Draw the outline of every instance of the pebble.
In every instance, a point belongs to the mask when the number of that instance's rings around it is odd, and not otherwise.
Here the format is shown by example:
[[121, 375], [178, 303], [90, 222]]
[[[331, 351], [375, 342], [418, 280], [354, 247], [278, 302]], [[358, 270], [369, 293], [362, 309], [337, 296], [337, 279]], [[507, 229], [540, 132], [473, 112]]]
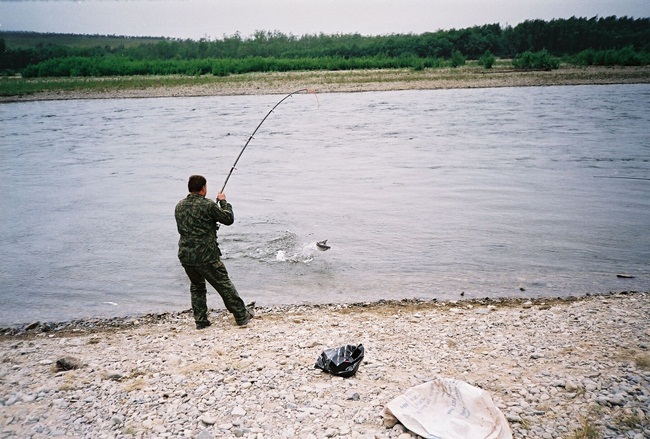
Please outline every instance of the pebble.
[[[0, 336], [0, 438], [86, 437], [139, 439], [158, 437], [207, 439], [233, 437], [261, 439], [338, 437], [386, 439], [416, 437], [403, 426], [380, 417], [385, 404], [408, 389], [437, 375], [462, 380], [485, 389], [507, 418], [515, 438], [581, 437], [582, 419], [603, 438], [650, 438], [650, 293], [613, 293], [576, 298], [456, 300], [452, 303], [412, 300], [369, 303], [262, 308], [247, 329], [237, 328], [224, 310], [211, 310], [212, 326], [197, 332], [188, 313], [171, 314], [110, 322], [78, 322], [62, 331], [52, 324], [41, 334], [33, 324], [31, 330]], [[326, 349], [362, 342], [367, 352], [357, 374], [349, 378], [336, 377], [314, 368], [317, 357]], [[58, 371], [56, 364], [59, 359], [75, 359], [76, 368]]]

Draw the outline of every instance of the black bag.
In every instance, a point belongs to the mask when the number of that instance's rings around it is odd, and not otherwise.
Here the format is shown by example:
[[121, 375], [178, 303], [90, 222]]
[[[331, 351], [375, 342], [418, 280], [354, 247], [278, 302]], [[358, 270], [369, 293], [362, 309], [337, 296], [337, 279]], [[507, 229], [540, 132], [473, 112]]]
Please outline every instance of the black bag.
[[337, 376], [346, 377], [350, 377], [356, 373], [364, 357], [364, 348], [362, 344], [357, 345], [348, 345], [337, 348], [328, 349], [322, 352], [314, 367]]

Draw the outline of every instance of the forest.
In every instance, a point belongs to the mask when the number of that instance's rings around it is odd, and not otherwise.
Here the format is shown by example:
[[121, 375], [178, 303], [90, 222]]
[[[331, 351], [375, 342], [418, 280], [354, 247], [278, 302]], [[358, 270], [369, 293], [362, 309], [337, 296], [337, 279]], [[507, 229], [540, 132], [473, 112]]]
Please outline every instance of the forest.
[[8, 76], [21, 74], [24, 78], [39, 77], [153, 75], [209, 75], [222, 76], [250, 72], [400, 68], [420, 69], [442, 67], [457, 67], [472, 59], [488, 70], [499, 59], [507, 59], [515, 69], [555, 69], [561, 62], [578, 65], [650, 65], [650, 18], [611, 17], [555, 19], [550, 21], [528, 20], [514, 26], [495, 24], [417, 34], [399, 34], [364, 36], [358, 34], [312, 35], [296, 36], [279, 32], [259, 31], [248, 37], [237, 34], [217, 39], [184, 40], [158, 37], [129, 37], [90, 35], [46, 34], [26, 32], [0, 32], [0, 74]]

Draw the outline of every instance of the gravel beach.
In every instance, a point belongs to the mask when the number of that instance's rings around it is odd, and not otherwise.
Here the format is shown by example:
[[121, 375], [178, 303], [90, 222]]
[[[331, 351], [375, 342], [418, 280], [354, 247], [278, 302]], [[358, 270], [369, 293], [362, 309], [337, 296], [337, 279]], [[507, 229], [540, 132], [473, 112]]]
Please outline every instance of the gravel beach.
[[[225, 310], [211, 310], [212, 327], [196, 331], [190, 312], [71, 323], [57, 326], [37, 324], [0, 336], [0, 438], [200, 438], [234, 437], [255, 438], [415, 438], [402, 426], [381, 418], [384, 405], [410, 388], [438, 376], [460, 380], [486, 390], [507, 418], [515, 438], [650, 438], [650, 292], [623, 292], [577, 298], [460, 300], [448, 302], [409, 300], [369, 303], [261, 308], [248, 328], [238, 328]], [[313, 367], [324, 349], [362, 343], [366, 355], [357, 373], [349, 378], [336, 377]]]

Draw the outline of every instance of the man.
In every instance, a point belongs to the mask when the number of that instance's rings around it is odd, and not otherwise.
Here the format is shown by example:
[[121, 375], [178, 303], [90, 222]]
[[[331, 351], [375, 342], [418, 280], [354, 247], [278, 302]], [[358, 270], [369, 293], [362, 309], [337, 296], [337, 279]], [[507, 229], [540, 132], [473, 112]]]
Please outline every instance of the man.
[[197, 330], [211, 325], [208, 319], [206, 280], [215, 288], [222, 298], [227, 309], [234, 315], [237, 325], [246, 326], [253, 317], [252, 307], [247, 308], [230, 279], [221, 258], [221, 254], [217, 240], [217, 223], [228, 225], [234, 224], [234, 216], [232, 207], [226, 200], [225, 194], [219, 192], [216, 202], [205, 198], [207, 191], [207, 181], [202, 175], [191, 175], [188, 182], [189, 195], [175, 206], [175, 217], [178, 231], [180, 235], [178, 257], [190, 280], [191, 303]]

